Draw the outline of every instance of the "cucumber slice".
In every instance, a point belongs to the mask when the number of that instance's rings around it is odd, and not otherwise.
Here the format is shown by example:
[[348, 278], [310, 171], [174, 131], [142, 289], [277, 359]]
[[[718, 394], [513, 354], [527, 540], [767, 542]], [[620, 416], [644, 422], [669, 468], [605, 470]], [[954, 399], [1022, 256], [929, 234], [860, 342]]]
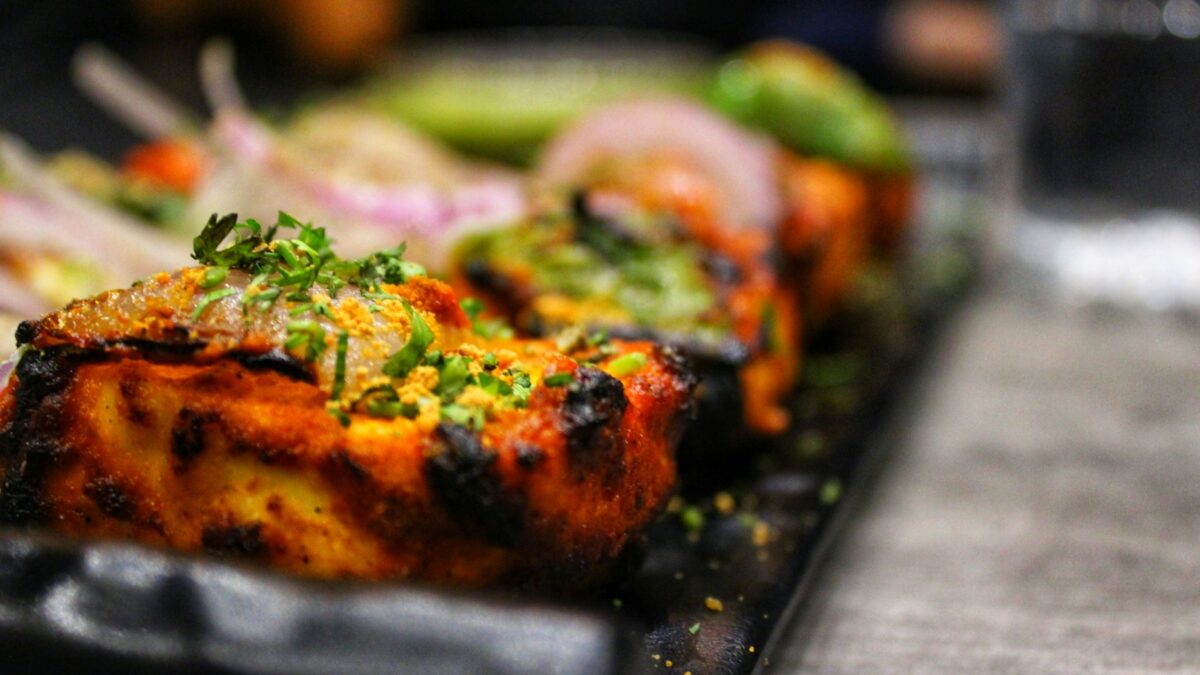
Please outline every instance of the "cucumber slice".
[[529, 162], [542, 142], [568, 121], [596, 105], [645, 93], [669, 93], [702, 96], [711, 80], [714, 62], [708, 52], [688, 43], [661, 37], [652, 40], [641, 34], [596, 32], [519, 34], [498, 40], [453, 40], [422, 50], [368, 87], [367, 97], [377, 108], [466, 152], [517, 162]]

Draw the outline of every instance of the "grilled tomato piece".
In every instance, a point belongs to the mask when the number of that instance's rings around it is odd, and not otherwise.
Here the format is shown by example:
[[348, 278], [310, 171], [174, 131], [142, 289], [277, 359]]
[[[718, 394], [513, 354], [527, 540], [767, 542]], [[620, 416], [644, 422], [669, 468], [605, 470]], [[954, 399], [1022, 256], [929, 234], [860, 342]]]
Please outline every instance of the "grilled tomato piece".
[[[300, 575], [373, 579], [406, 577], [471, 585], [498, 584], [577, 588], [598, 580], [663, 505], [675, 481], [674, 446], [695, 382], [670, 350], [645, 342], [590, 341], [558, 349], [551, 340], [516, 340], [468, 316], [447, 284], [428, 278], [396, 248], [353, 261], [334, 257], [323, 231], [282, 216], [276, 227], [215, 218], [196, 241], [195, 256], [202, 264], [73, 303], [41, 320], [21, 323], [15, 365], [0, 384], [0, 522], [42, 526], [67, 534], [119, 538], [262, 563]], [[286, 228], [298, 228], [295, 239], [278, 236]]]

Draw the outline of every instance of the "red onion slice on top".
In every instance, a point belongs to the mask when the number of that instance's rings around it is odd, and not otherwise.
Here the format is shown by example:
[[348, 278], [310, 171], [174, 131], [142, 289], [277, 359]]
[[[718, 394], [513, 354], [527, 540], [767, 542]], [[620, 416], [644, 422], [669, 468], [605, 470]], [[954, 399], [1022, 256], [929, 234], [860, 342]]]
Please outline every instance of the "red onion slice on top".
[[646, 99], [629, 101], [601, 107], [582, 117], [557, 136], [543, 153], [536, 173], [551, 185], [571, 185], [583, 180], [597, 162], [624, 157], [635, 157], [659, 150], [682, 153], [721, 187], [725, 223], [733, 227], [773, 228], [777, 226], [783, 212], [775, 165], [777, 148], [770, 140], [738, 128], [699, 104], [684, 100], [668, 99]]
[[6, 359], [0, 362], [0, 392], [6, 387], [20, 359], [28, 349], [28, 345], [23, 345]]

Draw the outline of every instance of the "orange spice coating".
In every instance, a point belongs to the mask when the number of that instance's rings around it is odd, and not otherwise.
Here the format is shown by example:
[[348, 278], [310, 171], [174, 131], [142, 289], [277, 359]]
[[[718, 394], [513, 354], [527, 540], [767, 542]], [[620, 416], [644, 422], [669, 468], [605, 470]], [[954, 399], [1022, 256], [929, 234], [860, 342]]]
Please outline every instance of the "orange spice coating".
[[[405, 577], [468, 585], [504, 583], [576, 588], [603, 577], [611, 563], [663, 506], [675, 481], [673, 448], [695, 384], [673, 355], [649, 343], [620, 343], [604, 358], [559, 353], [546, 341], [484, 340], [467, 332], [465, 318], [446, 284], [421, 278], [395, 288], [434, 325], [441, 349], [475, 353], [486, 349], [523, 364], [536, 380], [526, 408], [498, 409], [477, 432], [454, 423], [421, 417], [382, 419], [352, 410], [348, 427], [326, 412], [329, 396], [326, 371], [317, 363], [306, 373], [278, 353], [278, 338], [268, 330], [239, 332], [223, 307], [197, 321], [189, 319], [187, 290], [195, 275], [186, 272], [79, 303], [20, 330], [28, 349], [0, 396], [0, 521], [43, 526], [69, 534], [123, 539], [257, 562], [307, 576], [375, 579]], [[647, 355], [646, 366], [617, 378], [605, 371], [611, 360], [635, 351]], [[570, 373], [570, 384], [552, 387], [541, 381], [546, 373]]]

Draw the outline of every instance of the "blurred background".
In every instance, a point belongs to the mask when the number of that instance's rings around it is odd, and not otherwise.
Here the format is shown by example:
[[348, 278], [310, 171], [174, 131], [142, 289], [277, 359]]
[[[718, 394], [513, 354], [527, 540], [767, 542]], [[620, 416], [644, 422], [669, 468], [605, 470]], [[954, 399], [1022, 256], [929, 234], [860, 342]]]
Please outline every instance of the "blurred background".
[[998, 5], [980, 0], [848, 0], [841, 2], [765, 0], [737, 3], [711, 1], [652, 3], [619, 0], [603, 3], [522, 0], [501, 3], [472, 0], [417, 2], [398, 0], [214, 0], [123, 0], [101, 3], [77, 3], [64, 0], [6, 0], [0, 4], [0, 50], [6, 64], [0, 76], [0, 125], [48, 151], [82, 143], [108, 157], [120, 153], [133, 141], [126, 130], [104, 118], [77, 93], [65, 76], [73, 50], [86, 41], [99, 41], [109, 46], [183, 103], [201, 107], [193, 67], [198, 48], [212, 35], [230, 36], [236, 46], [245, 85], [260, 106], [283, 105], [316, 87], [344, 84], [414, 47], [450, 35], [493, 35], [498, 31], [533, 27], [620, 28], [659, 31], [675, 39], [719, 54], [761, 38], [784, 37], [813, 44], [860, 73], [871, 84], [893, 94], [936, 94], [974, 101], [991, 91], [998, 67], [1002, 32]]
[[[268, 117], [284, 118], [307, 102], [341, 92], [376, 89], [394, 113], [407, 122], [469, 152], [522, 161], [555, 128], [588, 105], [624, 92], [652, 89], [698, 92], [722, 60], [755, 41], [782, 37], [821, 49], [891, 101], [922, 173], [918, 221], [980, 225], [988, 213], [982, 196], [997, 182], [987, 180], [1003, 130], [994, 123], [997, 85], [1002, 75], [1006, 4], [979, 0], [786, 0], [580, 3], [567, 0], [518, 0], [513, 2], [376, 0], [123, 0], [101, 3], [30, 0], [3, 0], [0, 7], [0, 127], [45, 154], [76, 147], [118, 164], [136, 143], [148, 141], [83, 92], [72, 76], [72, 60], [82, 44], [100, 43], [197, 124], [209, 114], [197, 69], [197, 56], [212, 37], [229, 38], [237, 54], [237, 77], [251, 105]], [[504, 134], [521, 147], [495, 147], [489, 142]], [[128, 95], [124, 106], [143, 107], [145, 97]]]
[[[101, 43], [197, 121], [207, 114], [195, 61], [203, 45], [215, 36], [230, 38], [237, 54], [237, 75], [254, 109], [283, 118], [301, 104], [338, 92], [375, 88], [393, 115], [468, 152], [525, 162], [538, 141], [580, 109], [617, 93], [642, 89], [687, 90], [709, 76], [718, 60], [755, 41], [781, 37], [820, 48], [886, 96], [898, 116], [922, 176], [918, 221], [988, 221], [992, 258], [1020, 271], [1015, 279], [1040, 295], [1066, 306], [1105, 307], [1193, 316], [1200, 307], [1200, 193], [1193, 186], [1200, 169], [1200, 77], [1200, 2], [1193, 0], [786, 0], [580, 3], [568, 1], [402, 0], [122, 0], [100, 3], [30, 0], [5, 0], [0, 7], [0, 127], [45, 153], [78, 147], [114, 163], [142, 138], [87, 97], [70, 76], [72, 58], [82, 44]], [[501, 127], [517, 147], [490, 146]]]

